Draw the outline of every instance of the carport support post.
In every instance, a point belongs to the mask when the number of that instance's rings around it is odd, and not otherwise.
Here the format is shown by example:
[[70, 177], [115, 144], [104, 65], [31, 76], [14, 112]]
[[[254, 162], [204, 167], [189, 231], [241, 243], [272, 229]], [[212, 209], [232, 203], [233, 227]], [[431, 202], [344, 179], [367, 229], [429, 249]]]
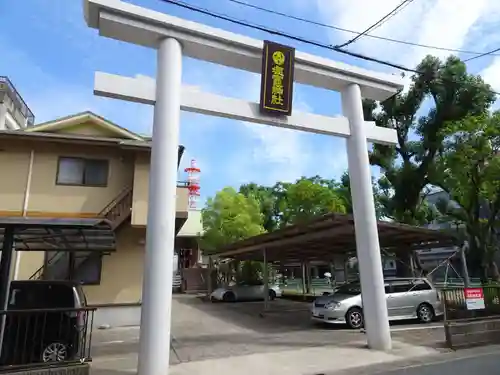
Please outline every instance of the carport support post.
[[302, 293], [304, 301], [306, 299], [307, 289], [307, 283], [306, 285], [307, 280], [306, 263], [307, 262], [303, 261], [301, 263], [302, 281]]
[[263, 261], [264, 265], [263, 265], [264, 291], [264, 311], [267, 311], [269, 306], [268, 307], [269, 295], [269, 274], [267, 258], [267, 253], [265, 247], [263, 250]]
[[351, 134], [347, 141], [348, 162], [354, 217], [356, 245], [362, 293], [363, 308], [368, 345], [371, 349], [382, 350], [390, 350], [392, 346], [384, 286], [384, 281], [374, 202], [371, 175], [363, 114], [361, 91], [358, 84], [350, 84], [342, 91], [342, 105], [344, 114], [349, 120]]
[[[4, 311], [7, 309], [9, 294], [11, 265], [13, 256], [14, 246], [14, 229], [11, 225], [4, 228], [4, 233], [3, 244], [1, 249], [0, 272], [0, 311]], [[0, 355], [1, 357], [3, 343], [3, 339], [5, 328], [6, 315], [2, 314], [0, 317]]]
[[460, 248], [460, 258], [462, 267], [462, 271], [464, 280], [464, 287], [469, 289], [470, 285], [470, 279], [468, 271], [468, 267], [466, 257], [465, 251], [466, 249], [466, 245], [462, 245]]
[[349, 278], [349, 263], [348, 265], [349, 260], [349, 256], [347, 256], [344, 260], [344, 283], [347, 283]]
[[141, 315], [140, 343], [138, 361], [138, 375], [168, 375], [169, 365], [171, 334], [171, 316], [175, 225], [177, 168], [180, 114], [182, 53], [181, 46], [177, 39], [167, 38], [159, 41], [157, 56], [156, 101], [154, 108], [151, 163], [145, 257]]

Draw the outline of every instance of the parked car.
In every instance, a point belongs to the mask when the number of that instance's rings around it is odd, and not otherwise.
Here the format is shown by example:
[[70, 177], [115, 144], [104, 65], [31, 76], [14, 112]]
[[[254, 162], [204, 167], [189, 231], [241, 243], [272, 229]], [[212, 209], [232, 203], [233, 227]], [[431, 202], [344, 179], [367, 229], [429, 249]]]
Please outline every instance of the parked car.
[[[385, 289], [389, 320], [392, 321], [396, 320], [417, 319], [421, 322], [426, 323], [433, 321], [435, 317], [444, 314], [439, 293], [427, 279], [423, 278], [412, 279], [406, 278], [385, 279]], [[313, 302], [311, 314], [312, 321], [331, 324], [346, 324], [352, 328], [362, 328], [364, 323], [361, 294], [361, 287], [359, 282], [351, 282], [338, 287], [332, 295], [319, 297]]]
[[[217, 289], [212, 292], [210, 298], [212, 302], [218, 301], [231, 302], [257, 300], [263, 300], [265, 296], [265, 289], [263, 281], [256, 281], [254, 282], [240, 282], [233, 286], [223, 287]], [[268, 295], [270, 300], [273, 300], [278, 297], [281, 297], [282, 292], [278, 285], [270, 284], [268, 289]]]
[[10, 291], [5, 322], [5, 331], [0, 359], [1, 365], [22, 365], [32, 363], [52, 362], [69, 360], [79, 356], [86, 332], [87, 319], [86, 310], [78, 310], [86, 307], [86, 297], [80, 285], [65, 281], [53, 281], [28, 280], [24, 281], [12, 281], [10, 285]]

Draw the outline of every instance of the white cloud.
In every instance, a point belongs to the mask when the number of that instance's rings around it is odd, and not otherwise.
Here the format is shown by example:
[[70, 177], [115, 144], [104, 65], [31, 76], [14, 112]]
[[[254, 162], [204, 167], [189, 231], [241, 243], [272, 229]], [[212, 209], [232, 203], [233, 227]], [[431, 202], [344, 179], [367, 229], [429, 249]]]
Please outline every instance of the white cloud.
[[500, 92], [500, 57], [495, 57], [489, 66], [486, 67], [481, 73], [482, 76], [485, 81], [486, 82], [490, 84], [495, 91]]
[[[500, 93], [500, 57], [495, 57], [489, 65], [480, 72], [481, 75], [486, 83], [490, 84], [493, 90]], [[497, 111], [500, 107], [500, 99], [497, 95], [497, 101], [493, 104], [492, 109]]]
[[[500, 40], [498, 25], [500, 21], [500, 1], [496, 0], [414, 0], [401, 11], [369, 34], [426, 45], [438, 46], [451, 49], [484, 52], [498, 47]], [[357, 31], [364, 30], [400, 4], [402, 0], [387, 0], [383, 1], [361, 0], [342, 1], [316, 0], [318, 15], [324, 22], [344, 28]], [[452, 52], [405, 45], [367, 37], [362, 37], [346, 48], [351, 50], [384, 60], [398, 63], [409, 68], [415, 68], [422, 58], [429, 54], [442, 58], [449, 56]], [[496, 91], [500, 91], [500, 58], [483, 57], [472, 61], [468, 65], [469, 71], [481, 74], [486, 82], [492, 85]], [[333, 44], [339, 44], [353, 38], [353, 34], [332, 30], [327, 32]], [[393, 69], [375, 64], [370, 64], [374, 69], [383, 70]], [[463, 54], [461, 58], [468, 58], [475, 55]]]
[[[466, 44], [469, 49], [485, 47], [484, 39], [489, 38], [485, 33], [498, 18], [500, 10], [500, 3], [496, 0], [477, 0], [473, 1], [465, 0], [418, 0], [411, 3], [381, 26], [370, 33], [379, 36], [454, 49], [463, 49]], [[345, 28], [358, 31], [362, 31], [382, 17], [399, 4], [402, 0], [388, 0], [376, 2], [369, 0], [353, 0], [346, 2], [323, 0], [316, 0], [319, 13], [326, 22]], [[406, 65], [413, 68], [425, 55], [430, 54], [441, 57], [449, 56], [450, 52], [403, 45], [366, 37], [362, 37], [347, 48], [372, 56]], [[341, 33], [332, 30], [330, 37], [335, 44], [352, 38], [353, 34]], [[472, 34], [483, 37], [470, 38]]]

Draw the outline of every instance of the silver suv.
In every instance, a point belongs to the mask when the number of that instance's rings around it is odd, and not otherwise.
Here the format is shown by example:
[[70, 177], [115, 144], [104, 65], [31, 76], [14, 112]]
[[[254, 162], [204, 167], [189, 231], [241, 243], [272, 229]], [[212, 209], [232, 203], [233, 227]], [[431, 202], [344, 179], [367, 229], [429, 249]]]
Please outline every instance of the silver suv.
[[[443, 314], [439, 293], [426, 278], [394, 278], [385, 280], [385, 289], [389, 320], [396, 320], [417, 319], [422, 322], [427, 323], [433, 321], [435, 317]], [[333, 324], [346, 324], [352, 328], [362, 328], [364, 323], [362, 308], [361, 288], [359, 282], [351, 282], [338, 287], [333, 294], [320, 297], [313, 302], [312, 309], [312, 321]]]

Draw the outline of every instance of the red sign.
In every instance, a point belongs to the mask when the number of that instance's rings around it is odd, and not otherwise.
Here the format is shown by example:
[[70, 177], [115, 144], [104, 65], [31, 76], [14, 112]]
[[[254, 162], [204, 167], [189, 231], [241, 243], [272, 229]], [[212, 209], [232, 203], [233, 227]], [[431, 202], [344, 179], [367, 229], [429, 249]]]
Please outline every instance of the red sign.
[[468, 299], [484, 299], [484, 295], [483, 290], [482, 288], [465, 288], [465, 298]]
[[466, 305], [468, 310], [474, 310], [485, 309], [484, 295], [483, 290], [482, 288], [465, 288], [464, 292]]

